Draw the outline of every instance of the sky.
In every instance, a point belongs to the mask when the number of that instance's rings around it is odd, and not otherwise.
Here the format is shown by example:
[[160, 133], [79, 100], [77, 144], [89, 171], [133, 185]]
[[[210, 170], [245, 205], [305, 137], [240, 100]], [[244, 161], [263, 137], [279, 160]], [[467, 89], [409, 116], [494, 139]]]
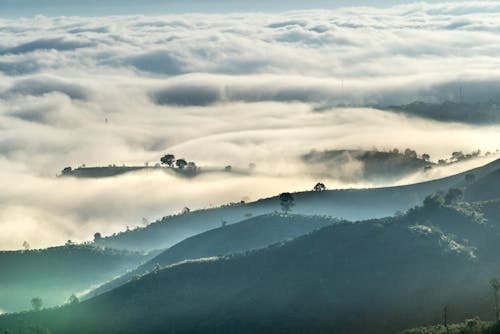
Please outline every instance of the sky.
[[[85, 1], [63, 0], [0, 0], [0, 16], [7, 17], [28, 17], [36, 15], [58, 16], [62, 15], [71, 16], [134, 15], [163, 15], [185, 13], [218, 13], [241, 12], [276, 12], [311, 9], [331, 9], [355, 6], [366, 6], [387, 7], [399, 4], [410, 3], [415, 1], [381, 0], [377, 1], [357, 0], [310, 0], [306, 1], [300, 0], [276, 0], [272, 1], [258, 0], [249, 1], [233, 0], [146, 0], [139, 1], [133, 0], [89, 0]], [[439, 1], [432, 0], [426, 2], [434, 3]]]
[[[233, 12], [180, 10], [175, 14], [142, 15], [136, 9], [124, 12], [65, 10], [48, 10], [26, 3], [0, 0], [0, 197], [0, 249], [19, 249], [25, 239], [35, 247], [62, 244], [67, 240], [88, 241], [97, 230], [105, 235], [142, 224], [142, 217], [152, 220], [181, 210], [185, 206], [200, 208], [246, 199], [253, 200], [282, 192], [310, 189], [318, 181], [298, 157], [312, 150], [412, 148], [430, 154], [433, 160], [449, 157], [451, 151], [496, 151], [499, 147], [499, 124], [453, 123], [414, 118], [373, 108], [378, 105], [406, 104], [415, 101], [439, 102], [457, 100], [460, 86], [466, 102], [482, 102], [497, 98], [500, 85], [500, 2], [474, 2], [390, 4], [381, 7], [331, 8], [327, 10], [304, 10], [299, 6], [290, 11]], [[54, 177], [66, 166], [144, 165], [156, 163], [166, 152], [191, 160], [202, 166], [226, 166], [245, 168], [252, 162], [258, 166], [251, 176], [215, 174], [189, 180], [159, 173], [95, 180], [62, 179]], [[330, 188], [371, 185], [367, 184], [344, 184], [341, 175], [323, 180]], [[411, 177], [411, 182], [458, 171], [462, 168]], [[336, 173], [354, 173], [346, 168]], [[97, 8], [86, 2], [86, 9]]]

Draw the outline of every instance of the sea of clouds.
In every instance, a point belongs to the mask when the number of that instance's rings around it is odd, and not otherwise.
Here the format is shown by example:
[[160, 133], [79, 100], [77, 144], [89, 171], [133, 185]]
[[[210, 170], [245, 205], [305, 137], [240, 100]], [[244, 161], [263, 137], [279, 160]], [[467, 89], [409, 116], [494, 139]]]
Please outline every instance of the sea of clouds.
[[[478, 1], [458, 3], [401, 5], [387, 9], [351, 8], [333, 11], [303, 11], [278, 14], [240, 13], [223, 15], [193, 14], [156, 17], [134, 16], [98, 17], [38, 17], [12, 20], [0, 19], [0, 249], [19, 248], [24, 239], [37, 247], [63, 243], [66, 239], [88, 240], [95, 231], [111, 233], [141, 224], [141, 217], [154, 219], [188, 206], [198, 208], [246, 199], [255, 199], [286, 191], [310, 189], [316, 181], [297, 157], [313, 149], [385, 149], [410, 147], [430, 154], [435, 159], [449, 156], [452, 151], [494, 151], [499, 148], [500, 128], [498, 124], [482, 125], [436, 122], [378, 110], [372, 106], [403, 104], [419, 100], [428, 102], [457, 101], [462, 86], [462, 99], [472, 102], [497, 101], [500, 93], [500, 3]], [[94, 180], [61, 179], [54, 176], [65, 166], [141, 165], [146, 162], [155, 163], [164, 153], [173, 153], [204, 166], [257, 166], [255, 174], [248, 176], [221, 174], [207, 175], [191, 180], [160, 173]], [[349, 186], [332, 179], [326, 181], [330, 187]]]

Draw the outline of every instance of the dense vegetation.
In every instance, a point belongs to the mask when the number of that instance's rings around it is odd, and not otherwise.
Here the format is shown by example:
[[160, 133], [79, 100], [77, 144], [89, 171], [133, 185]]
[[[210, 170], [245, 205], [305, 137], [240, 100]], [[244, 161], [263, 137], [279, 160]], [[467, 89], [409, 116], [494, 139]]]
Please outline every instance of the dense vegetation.
[[448, 326], [439, 325], [424, 327], [415, 328], [415, 329], [404, 330], [401, 334], [500, 334], [500, 324], [496, 323], [481, 321], [478, 317], [469, 319], [463, 323], [447, 325]]
[[136, 279], [145, 274], [152, 272], [160, 266], [164, 267], [181, 261], [227, 255], [262, 248], [278, 242], [283, 242], [308, 233], [316, 229], [338, 222], [338, 221], [327, 217], [311, 216], [303, 216], [274, 214], [256, 217], [231, 225], [224, 225], [220, 227], [186, 239], [166, 250], [143, 265], [100, 287], [90, 293], [90, 295], [96, 295], [110, 290], [131, 280]]
[[[335, 224], [289, 242], [246, 254], [210, 260], [189, 262], [157, 270], [111, 291], [76, 305], [70, 305], [57, 309], [0, 317], [0, 328], [11, 328], [20, 323], [41, 325], [57, 333], [121, 333], [126, 332], [157, 333], [253, 333], [257, 332], [280, 333], [345, 333], [395, 333], [406, 328], [424, 323], [440, 323], [443, 305], [449, 305], [455, 319], [478, 314], [491, 319], [491, 296], [488, 280], [500, 273], [500, 266], [496, 260], [500, 247], [496, 242], [499, 230], [497, 224], [485, 220], [485, 215], [465, 204], [444, 205], [442, 199], [430, 197], [422, 207], [418, 207], [399, 217], [355, 223]], [[498, 202], [490, 202], [489, 206], [498, 206]]]

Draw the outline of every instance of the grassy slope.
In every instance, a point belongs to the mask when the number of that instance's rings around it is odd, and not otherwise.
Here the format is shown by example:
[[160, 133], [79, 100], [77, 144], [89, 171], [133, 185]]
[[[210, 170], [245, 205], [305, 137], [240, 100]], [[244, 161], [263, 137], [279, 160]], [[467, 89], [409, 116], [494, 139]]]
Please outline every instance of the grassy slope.
[[[327, 215], [354, 221], [389, 216], [400, 210], [405, 210], [421, 203], [428, 194], [440, 190], [445, 191], [452, 187], [466, 187], [465, 174], [474, 173], [478, 182], [485, 176], [500, 169], [500, 159], [483, 167], [438, 180], [404, 186], [368, 189], [334, 190], [322, 192], [306, 192], [294, 193], [295, 203], [293, 212], [299, 214], [312, 214]], [[188, 214], [167, 217], [144, 228], [119, 234], [102, 240], [100, 244], [110, 247], [137, 250], [148, 250], [166, 248], [175, 244], [188, 237], [219, 227], [222, 221], [226, 221], [230, 224], [238, 222], [251, 216], [266, 214], [281, 210], [278, 196], [246, 204], [239, 204], [226, 207], [195, 211]], [[490, 199], [500, 194], [500, 188], [496, 188], [489, 195]], [[467, 199], [475, 200], [479, 195], [471, 194]]]
[[275, 243], [286, 241], [328, 225], [339, 222], [330, 218], [302, 216], [287, 216], [274, 214], [261, 216], [249, 219], [242, 222], [208, 231], [184, 240], [168, 249], [138, 268], [90, 292], [89, 296], [94, 296], [117, 287], [133, 279], [138, 275], [142, 275], [152, 271], [156, 264], [167, 266], [184, 260], [213, 257], [263, 248]]
[[[322, 333], [395, 333], [405, 328], [425, 323], [440, 322], [442, 305], [450, 305], [456, 317], [467, 317], [480, 312], [490, 317], [491, 309], [487, 279], [500, 271], [500, 266], [487, 255], [499, 253], [498, 234], [497, 226], [481, 220], [459, 208], [416, 208], [403, 217], [355, 223], [335, 224], [294, 240], [283, 245], [221, 260], [177, 265], [149, 275], [78, 305], [56, 310], [0, 317], [0, 327], [9, 328], [21, 323], [36, 323], [60, 333], [124, 333], [128, 332], [155, 333]], [[471, 248], [464, 247], [465, 239], [469, 239]]]
[[66, 301], [71, 294], [80, 292], [108, 280], [125, 271], [134, 267], [150, 258], [142, 254], [108, 249], [99, 249], [92, 246], [76, 246], [57, 247], [41, 250], [22, 251], [0, 252], [0, 308], [13, 311], [14, 310], [31, 309], [30, 299], [36, 296], [41, 297], [47, 306], [59, 305]]

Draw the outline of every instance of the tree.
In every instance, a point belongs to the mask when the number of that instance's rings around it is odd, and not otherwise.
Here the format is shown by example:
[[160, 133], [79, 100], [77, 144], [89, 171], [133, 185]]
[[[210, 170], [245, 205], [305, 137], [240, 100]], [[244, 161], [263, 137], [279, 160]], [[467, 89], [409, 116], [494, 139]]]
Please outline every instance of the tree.
[[417, 152], [408, 148], [407, 148], [404, 153], [405, 156], [412, 159], [416, 159], [417, 157]]
[[74, 305], [79, 303], [79, 298], [74, 294], [73, 294], [69, 297], [68, 302], [70, 305]]
[[160, 158], [161, 163], [170, 166], [168, 167], [172, 167], [175, 161], [175, 156], [172, 154], [167, 154]]
[[495, 308], [495, 318], [497, 322], [500, 320], [500, 312], [498, 302], [498, 293], [500, 289], [500, 283], [498, 279], [495, 278], [490, 281], [490, 285], [493, 290], [494, 294]]
[[462, 200], [464, 196], [464, 193], [462, 189], [456, 188], [450, 188], [446, 194], [444, 198], [444, 202], [447, 206], [448, 205], [454, 204]]
[[193, 173], [197, 171], [198, 168], [197, 167], [195, 162], [188, 162], [186, 168], [186, 170]]
[[231, 172], [232, 171], [232, 167], [233, 166], [229, 165], [224, 168], [225, 172]]
[[465, 159], [466, 158], [463, 152], [459, 151], [455, 151], [457, 152], [452, 152], [452, 155], [451, 160], [460, 161]]
[[288, 193], [283, 193], [279, 195], [280, 204], [282, 211], [284, 211], [286, 215], [290, 210], [291, 210], [294, 205], [294, 198], [292, 194], [287, 192]]
[[424, 200], [423, 204], [424, 208], [430, 209], [434, 209], [442, 206], [444, 202], [443, 197], [439, 194], [430, 194], [432, 195], [428, 195]]
[[31, 299], [31, 303], [33, 310], [38, 311], [40, 311], [42, 309], [43, 305], [43, 300], [39, 297], [35, 297]]
[[26, 241], [24, 241], [22, 245], [23, 247], [26, 251], [30, 249], [30, 244]]
[[326, 191], [326, 187], [325, 184], [321, 183], [317, 183], [314, 187], [313, 190], [317, 192], [322, 191]]
[[97, 232], [94, 234], [94, 242], [97, 242], [101, 240], [102, 238], [102, 237], [101, 233]]
[[184, 207], [181, 212], [182, 215], [187, 214], [189, 214], [191, 211], [189, 207]]
[[184, 169], [187, 165], [188, 164], [186, 160], [184, 159], [178, 159], [175, 163], [178, 168], [180, 169]]
[[426, 153], [422, 154], [422, 159], [426, 161], [429, 161], [430, 159], [430, 155]]
[[71, 173], [72, 171], [72, 167], [65, 167], [62, 171], [62, 175], [66, 175]]

